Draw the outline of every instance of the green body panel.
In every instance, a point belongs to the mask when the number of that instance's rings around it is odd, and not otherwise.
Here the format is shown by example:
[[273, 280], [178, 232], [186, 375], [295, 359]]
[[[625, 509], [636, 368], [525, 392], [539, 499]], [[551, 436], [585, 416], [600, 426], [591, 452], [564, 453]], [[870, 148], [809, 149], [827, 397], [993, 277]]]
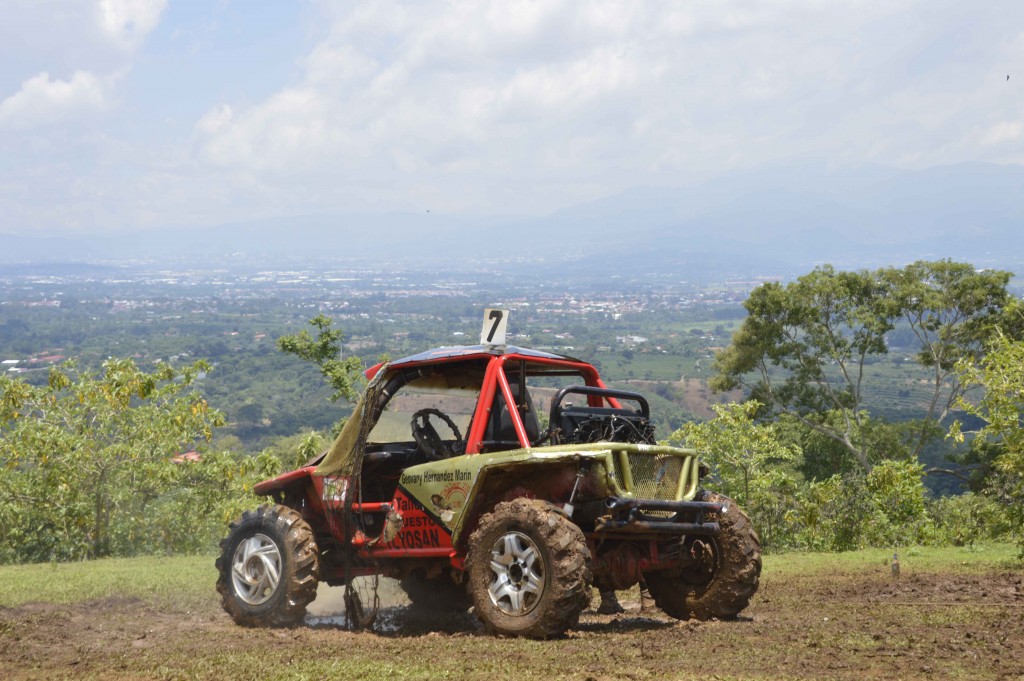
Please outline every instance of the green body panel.
[[[691, 500], [696, 496], [699, 464], [695, 450], [655, 445], [602, 442], [590, 444], [563, 445], [459, 456], [409, 467], [402, 472], [400, 486], [425, 508], [431, 510], [452, 533], [453, 543], [458, 539], [469, 511], [472, 507], [486, 470], [548, 465], [554, 463], [577, 462], [588, 458], [598, 465], [592, 467], [590, 476], [596, 476], [610, 496], [633, 497], [635, 485], [626, 459], [630, 456], [672, 456], [683, 460], [674, 496], [675, 500]], [[621, 481], [613, 472], [617, 470], [621, 472]]]

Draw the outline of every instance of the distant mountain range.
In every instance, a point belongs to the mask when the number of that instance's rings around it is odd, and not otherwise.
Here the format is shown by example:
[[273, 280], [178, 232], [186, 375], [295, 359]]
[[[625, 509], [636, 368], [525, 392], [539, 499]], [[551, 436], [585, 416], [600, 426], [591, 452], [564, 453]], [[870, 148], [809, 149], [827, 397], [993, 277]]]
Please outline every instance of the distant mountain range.
[[817, 263], [830, 262], [843, 267], [866, 267], [945, 257], [1014, 270], [1024, 259], [1024, 166], [968, 163], [910, 172], [875, 166], [831, 170], [821, 166], [791, 166], [730, 175], [682, 187], [638, 187], [607, 198], [563, 209], [543, 217], [489, 216], [473, 217], [423, 213], [312, 215], [271, 218], [204, 229], [170, 227], [125, 235], [71, 235], [60, 238], [0, 235], [0, 263], [49, 262], [95, 262], [134, 258], [211, 261], [227, 258], [338, 258], [429, 263], [469, 256], [501, 262], [528, 260], [574, 261], [578, 266], [640, 268], [732, 266], [738, 273], [802, 271]]

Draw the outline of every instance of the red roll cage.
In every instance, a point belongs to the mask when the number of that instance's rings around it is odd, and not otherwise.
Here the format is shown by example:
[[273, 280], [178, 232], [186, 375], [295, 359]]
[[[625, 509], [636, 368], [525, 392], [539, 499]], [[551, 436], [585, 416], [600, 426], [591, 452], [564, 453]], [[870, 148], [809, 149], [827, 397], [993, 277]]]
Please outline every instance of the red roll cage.
[[[508, 364], [519, 363], [524, 375], [542, 375], [548, 372], [556, 373], [560, 371], [579, 373], [588, 387], [606, 388], [595, 367], [583, 361], [549, 353], [510, 346], [469, 346], [437, 349], [387, 363], [388, 370], [479, 360], [487, 362], [480, 393], [466, 440], [466, 454], [476, 454], [480, 452], [482, 440], [493, 408], [497, 392], [501, 393], [506, 405], [519, 443], [525, 448], [531, 445], [516, 402], [505, 368]], [[587, 399], [590, 406], [600, 406], [605, 398], [613, 408], [620, 408], [618, 401], [613, 398], [590, 395]], [[386, 363], [379, 363], [365, 372], [367, 379], [373, 379]]]

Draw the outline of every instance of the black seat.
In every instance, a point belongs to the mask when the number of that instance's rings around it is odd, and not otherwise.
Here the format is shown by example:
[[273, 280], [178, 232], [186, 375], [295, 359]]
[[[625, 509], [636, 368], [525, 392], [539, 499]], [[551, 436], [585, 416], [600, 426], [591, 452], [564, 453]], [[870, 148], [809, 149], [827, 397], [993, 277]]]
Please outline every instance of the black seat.
[[[495, 398], [495, 408], [492, 409], [490, 422], [485, 440], [503, 443], [518, 443], [518, 438], [504, 398], [500, 392]], [[529, 390], [525, 390], [525, 400], [520, 399], [518, 384], [513, 382], [510, 386], [512, 394], [516, 401], [529, 442], [533, 444], [539, 440], [541, 431], [540, 424]]]

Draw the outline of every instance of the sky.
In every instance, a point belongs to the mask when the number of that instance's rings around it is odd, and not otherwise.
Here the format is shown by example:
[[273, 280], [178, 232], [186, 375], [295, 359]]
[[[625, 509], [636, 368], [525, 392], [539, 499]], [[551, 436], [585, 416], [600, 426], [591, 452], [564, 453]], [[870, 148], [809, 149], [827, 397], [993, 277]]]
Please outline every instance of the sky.
[[674, 2], [570, 0], [289, 2], [244, 0], [0, 0], [0, 234], [47, 235], [131, 232], [161, 227], [196, 227], [297, 215], [429, 211], [460, 216], [541, 215], [640, 186], [673, 187], [758, 169], [818, 163], [825, 169], [873, 164], [913, 170], [967, 161], [1024, 164], [1024, 4], [1018, 0], [982, 2], [934, 0], [729, 0]]

